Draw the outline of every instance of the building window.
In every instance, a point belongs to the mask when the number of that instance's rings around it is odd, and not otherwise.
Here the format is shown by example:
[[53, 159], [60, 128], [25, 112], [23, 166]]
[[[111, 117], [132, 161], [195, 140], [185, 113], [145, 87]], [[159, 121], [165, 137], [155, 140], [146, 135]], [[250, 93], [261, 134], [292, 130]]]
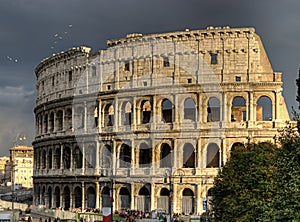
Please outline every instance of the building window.
[[130, 64], [128, 60], [126, 63], [125, 61], [125, 68], [124, 66], [125, 71], [130, 71]]
[[107, 90], [111, 90], [111, 85], [107, 85]]
[[72, 81], [72, 71], [71, 70], [68, 72], [69, 76], [69, 81]]
[[169, 67], [170, 66], [169, 59], [168, 57], [164, 57], [163, 64], [164, 67]]
[[187, 80], [190, 85], [192, 83], [192, 79], [190, 78], [187, 79]]
[[240, 76], [236, 76], [236, 82], [241, 82], [241, 77]]
[[145, 80], [143, 83], [144, 86], [147, 86], [147, 82]]
[[217, 54], [211, 54], [211, 64], [217, 64]]
[[92, 76], [96, 76], [96, 66], [92, 66]]

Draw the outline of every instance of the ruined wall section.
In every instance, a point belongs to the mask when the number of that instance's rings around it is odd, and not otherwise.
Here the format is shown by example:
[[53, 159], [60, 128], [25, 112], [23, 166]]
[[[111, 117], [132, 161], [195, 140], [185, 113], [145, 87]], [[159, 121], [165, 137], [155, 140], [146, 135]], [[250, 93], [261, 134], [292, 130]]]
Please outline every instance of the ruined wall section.
[[37, 79], [37, 106], [44, 103], [59, 99], [73, 96], [73, 90], [76, 86], [77, 81], [81, 76], [81, 75], [86, 69], [90, 48], [83, 47], [73, 48], [65, 52], [60, 53], [52, 56], [52, 57], [44, 59], [36, 68], [35, 71]]

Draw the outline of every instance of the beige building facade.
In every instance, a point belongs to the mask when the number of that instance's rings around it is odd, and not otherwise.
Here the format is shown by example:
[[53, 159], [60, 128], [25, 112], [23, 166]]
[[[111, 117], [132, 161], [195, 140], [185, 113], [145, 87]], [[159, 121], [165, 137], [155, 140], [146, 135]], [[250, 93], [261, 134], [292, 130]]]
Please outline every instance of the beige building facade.
[[61, 207], [66, 209], [79, 208], [101, 208], [110, 206], [110, 182], [113, 182], [114, 210], [131, 209], [147, 211], [159, 208], [178, 213], [199, 213], [203, 212], [202, 203], [213, 183], [214, 178], [230, 156], [231, 149], [250, 142], [269, 141], [276, 142], [277, 130], [290, 120], [282, 93], [282, 84], [281, 73], [273, 71], [260, 38], [253, 28], [208, 27], [204, 30], [189, 30], [167, 33], [143, 35], [139, 34], [130, 34], [125, 38], [107, 41], [108, 48], [95, 52], [86, 47], [73, 48], [45, 59], [36, 67], [37, 85], [37, 100], [35, 109], [36, 121], [36, 135], [34, 143], [34, 203], [52, 208]]
[[10, 157], [5, 166], [5, 178], [6, 182], [9, 182], [14, 184], [16, 190], [22, 187], [25, 188], [32, 188], [33, 186], [33, 168], [34, 164], [33, 163], [34, 159], [33, 154], [34, 154], [33, 149], [33, 147], [30, 147], [21, 145], [17, 145], [9, 149], [10, 153]]

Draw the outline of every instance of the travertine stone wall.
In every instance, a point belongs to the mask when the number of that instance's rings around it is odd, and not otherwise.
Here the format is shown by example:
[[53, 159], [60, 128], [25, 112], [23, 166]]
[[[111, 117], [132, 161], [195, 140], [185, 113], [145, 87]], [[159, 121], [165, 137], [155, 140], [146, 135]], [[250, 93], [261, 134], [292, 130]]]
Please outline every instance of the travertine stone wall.
[[[168, 204], [172, 205], [172, 212], [202, 213], [202, 201], [213, 182], [214, 177], [230, 156], [230, 151], [233, 147], [251, 142], [268, 141], [276, 142], [277, 130], [285, 125], [289, 118], [282, 92], [281, 74], [273, 71], [259, 36], [255, 32], [254, 28], [209, 27], [204, 30], [193, 30], [156, 34], [130, 34], [125, 38], [107, 41], [108, 48], [95, 52], [86, 47], [73, 48], [45, 59], [38, 65], [35, 71], [37, 77], [36, 134], [34, 143], [35, 157], [34, 185], [35, 193], [34, 199], [36, 204], [43, 204], [49, 207], [62, 207], [66, 208], [91, 207], [101, 208], [108, 205], [107, 200], [109, 180], [113, 179], [115, 183], [114, 195], [115, 199], [114, 209], [132, 208], [144, 211], [162, 207], [168, 210]], [[173, 197], [171, 203], [167, 197], [171, 193]], [[168, 184], [163, 182], [168, 176]]]

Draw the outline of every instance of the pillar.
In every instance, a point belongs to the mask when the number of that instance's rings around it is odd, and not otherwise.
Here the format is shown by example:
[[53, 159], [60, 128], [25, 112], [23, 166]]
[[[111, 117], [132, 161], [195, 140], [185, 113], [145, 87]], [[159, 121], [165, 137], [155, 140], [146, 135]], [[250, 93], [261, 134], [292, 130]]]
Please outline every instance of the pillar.
[[82, 205], [81, 203], [82, 207], [81, 205], [82, 210], [85, 209], [85, 185], [83, 181], [82, 184]]
[[151, 203], [150, 210], [153, 210], [157, 208], [154, 206], [158, 205], [154, 203], [157, 201], [155, 199], [155, 183], [151, 183], [151, 195], [150, 193], [151, 197], [151, 202], [150, 200]]
[[135, 187], [134, 183], [131, 183], [131, 193], [130, 191], [131, 199], [131, 204], [130, 205], [131, 209], [136, 209], [135, 202]]
[[100, 208], [99, 202], [100, 198], [100, 188], [98, 180], [96, 183], [96, 208]]

